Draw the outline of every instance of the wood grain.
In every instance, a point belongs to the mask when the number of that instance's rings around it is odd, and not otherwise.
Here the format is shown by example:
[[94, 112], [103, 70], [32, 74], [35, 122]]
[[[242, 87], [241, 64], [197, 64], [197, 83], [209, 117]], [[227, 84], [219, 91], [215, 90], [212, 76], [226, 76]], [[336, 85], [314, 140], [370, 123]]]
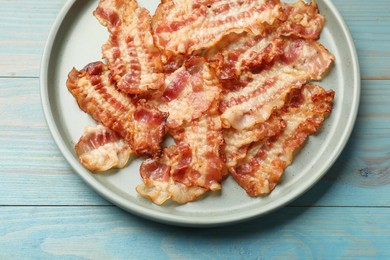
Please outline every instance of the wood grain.
[[0, 76], [11, 77], [19, 76], [30, 77], [38, 77], [41, 59], [45, 43], [51, 27], [61, 8], [65, 4], [66, 0], [50, 0], [32, 1], [24, 0], [6, 1], [2, 0], [0, 3], [1, 6], [0, 11]]
[[332, 1], [343, 17], [350, 30], [357, 49], [361, 69], [362, 79], [390, 79], [390, 65], [389, 61], [390, 53], [390, 43], [389, 39], [390, 35], [390, 29], [389, 2], [381, 0], [366, 1], [362, 0], [345, 0], [341, 1]]
[[130, 215], [115, 207], [18, 207], [14, 208], [2, 207], [0, 211], [0, 243], [2, 247], [0, 258], [27, 259], [51, 259], [57, 257], [92, 259], [275, 259], [384, 259], [390, 257], [388, 248], [390, 227], [390, 208], [349, 208], [345, 209], [335, 208], [284, 208], [268, 216], [234, 226], [210, 229], [198, 229], [178, 228], [150, 222]]

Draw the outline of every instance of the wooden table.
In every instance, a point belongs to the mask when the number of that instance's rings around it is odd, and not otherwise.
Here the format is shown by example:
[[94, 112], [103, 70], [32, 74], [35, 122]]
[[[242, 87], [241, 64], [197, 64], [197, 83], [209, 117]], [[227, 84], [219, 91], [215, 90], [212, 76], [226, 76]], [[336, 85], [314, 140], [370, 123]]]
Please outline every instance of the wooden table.
[[65, 0], [0, 0], [0, 225], [0, 259], [53, 259], [53, 257], [99, 259], [202, 259], [219, 258], [223, 259], [316, 258], [332, 258], [390, 259], [390, 42], [390, 4], [388, 0], [346, 0], [334, 1], [349, 27], [358, 50], [362, 79], [362, 97], [357, 122], [347, 147], [326, 176], [304, 195], [287, 206], [269, 215], [244, 223], [226, 227], [207, 229], [196, 229], [172, 227], [138, 218], [114, 206], [96, 194], [71, 169], [57, 148], [50, 134], [44, 118], [40, 99], [39, 72], [42, 53], [50, 29]]

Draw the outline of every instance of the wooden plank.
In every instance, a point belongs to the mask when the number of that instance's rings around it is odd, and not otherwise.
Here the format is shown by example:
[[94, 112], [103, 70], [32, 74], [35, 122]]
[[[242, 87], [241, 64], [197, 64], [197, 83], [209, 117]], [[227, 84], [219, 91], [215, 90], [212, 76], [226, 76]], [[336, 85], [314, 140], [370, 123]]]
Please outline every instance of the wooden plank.
[[47, 37], [56, 17], [66, 0], [44, 0], [38, 1], [17, 0], [13, 1], [0, 1], [0, 57], [0, 76], [12, 77], [15, 76], [22, 76], [37, 77], [39, 74], [40, 63], [44, 47]]
[[[17, 1], [1, 1], [0, 18], [0, 59], [0, 76], [7, 77], [21, 76], [38, 77], [41, 58], [43, 50], [49, 31], [53, 24], [56, 17], [66, 0], [44, 0], [32, 2], [27, 0], [19, 0]], [[333, 1], [346, 21], [351, 31], [356, 44], [361, 65], [362, 77], [366, 79], [389, 79], [390, 71], [390, 64], [388, 61], [390, 58], [390, 18], [388, 14], [388, 2], [380, 0], [372, 0], [369, 5], [366, 0], [346, 0], [342, 1]]]
[[58, 257], [92, 259], [268, 259], [272, 258], [291, 259], [338, 259], [342, 258], [355, 259], [388, 259], [390, 255], [388, 247], [390, 240], [390, 208], [285, 208], [270, 215], [237, 225], [210, 229], [193, 229], [172, 227], [143, 220], [126, 213], [116, 207], [0, 207], [0, 243], [2, 247], [0, 259], [52, 259]]
[[377, 80], [373, 81], [363, 80], [362, 83], [361, 95], [359, 111], [357, 120], [355, 128], [384, 129], [390, 129], [390, 105], [389, 101], [390, 95], [390, 80]]
[[336, 162], [322, 179], [310, 190], [292, 204], [302, 206], [308, 206], [312, 205], [317, 206], [357, 206], [361, 205], [370, 206], [390, 206], [390, 197], [385, 194], [390, 194], [390, 134], [388, 129], [365, 129], [361, 130], [357, 129], [353, 133], [346, 147]]
[[345, 0], [341, 1], [332, 1], [339, 10], [350, 30], [357, 49], [361, 70], [362, 78], [367, 79], [390, 79], [390, 65], [388, 61], [390, 56], [390, 43], [389, 39], [390, 35], [390, 26], [389, 5], [388, 1], [378, 0], [370, 1], [368, 5], [366, 0]]
[[[78, 176], [74, 174], [53, 141], [45, 122], [40, 102], [38, 79], [12, 79], [2, 78], [0, 82], [0, 140], [0, 196], [0, 205], [105, 205], [109, 204], [84, 184]], [[361, 108], [356, 128], [346, 149], [334, 166], [322, 180], [305, 195], [291, 205], [344, 206], [358, 205], [373, 206], [390, 206], [389, 196], [390, 188], [390, 137], [390, 104], [390, 93], [388, 89], [389, 81], [364, 81]], [[359, 200], [355, 198], [359, 193]]]

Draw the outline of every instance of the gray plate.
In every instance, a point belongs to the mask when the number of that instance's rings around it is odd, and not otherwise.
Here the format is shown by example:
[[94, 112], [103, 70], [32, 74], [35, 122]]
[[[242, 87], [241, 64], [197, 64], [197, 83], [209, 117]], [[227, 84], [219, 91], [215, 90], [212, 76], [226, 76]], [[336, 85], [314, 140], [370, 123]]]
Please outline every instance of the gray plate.
[[[74, 145], [81, 135], [85, 126], [95, 124], [93, 120], [79, 109], [74, 99], [66, 88], [67, 73], [74, 67], [80, 69], [90, 62], [101, 60], [101, 46], [107, 40], [108, 34], [105, 28], [93, 17], [92, 12], [98, 4], [98, 0], [73, 0], [67, 2], [57, 19], [48, 39], [41, 66], [41, 91], [43, 107], [49, 128], [61, 152], [80, 177], [102, 196], [116, 205], [137, 215], [164, 223], [186, 226], [213, 226], [237, 222], [265, 214], [286, 204], [302, 194], [321, 178], [338, 157], [350, 136], [357, 115], [360, 93], [360, 79], [358, 62], [355, 48], [349, 32], [342, 18], [332, 3], [327, 0], [317, 0], [320, 11], [328, 19], [320, 40], [336, 57], [335, 66], [327, 77], [319, 84], [328, 89], [334, 89], [336, 93], [334, 109], [330, 117], [325, 122], [323, 129], [318, 135], [310, 137], [306, 145], [286, 171], [282, 181], [270, 195], [262, 198], [250, 198], [229, 176], [223, 183], [222, 191], [211, 194], [197, 201], [183, 205], [169, 204], [162, 206], [157, 206], [137, 194], [135, 190], [136, 185], [142, 182], [139, 172], [140, 160], [135, 160], [124, 169], [103, 174], [92, 174], [80, 165], [74, 151]], [[139, 1], [153, 13], [158, 3], [157, 1]]]

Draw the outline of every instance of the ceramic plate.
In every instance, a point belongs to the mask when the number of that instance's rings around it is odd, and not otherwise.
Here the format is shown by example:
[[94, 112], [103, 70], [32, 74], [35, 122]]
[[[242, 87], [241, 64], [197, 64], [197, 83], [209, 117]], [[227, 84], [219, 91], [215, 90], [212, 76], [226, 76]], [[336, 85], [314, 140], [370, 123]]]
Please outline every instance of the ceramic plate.
[[[74, 99], [66, 88], [67, 73], [74, 67], [80, 69], [90, 62], [101, 60], [101, 45], [106, 42], [108, 35], [105, 27], [101, 26], [92, 14], [98, 3], [98, 0], [74, 0], [67, 3], [57, 18], [46, 45], [41, 68], [41, 91], [43, 105], [49, 128], [61, 152], [80, 177], [102, 196], [116, 205], [134, 214], [164, 223], [186, 226], [212, 226], [238, 222], [262, 215], [283, 206], [302, 194], [321, 178], [338, 157], [347, 142], [354, 124], [358, 108], [360, 92], [360, 77], [356, 51], [349, 32], [342, 18], [332, 3], [327, 0], [317, 0], [320, 11], [326, 17], [327, 21], [320, 40], [336, 57], [335, 65], [328, 76], [319, 84], [327, 89], [334, 89], [336, 93], [334, 109], [331, 115], [325, 122], [322, 130], [318, 135], [310, 137], [307, 143], [287, 170], [281, 182], [269, 196], [258, 198], [250, 198], [229, 176], [223, 183], [223, 188], [220, 192], [212, 193], [197, 201], [183, 205], [169, 203], [158, 207], [135, 192], [136, 185], [142, 182], [139, 172], [140, 160], [134, 160], [127, 168], [102, 174], [92, 174], [81, 166], [74, 151], [74, 146], [81, 135], [85, 126], [95, 124], [91, 118], [79, 109]], [[153, 13], [158, 3], [157, 1], [140, 1], [140, 5], [146, 7]]]

